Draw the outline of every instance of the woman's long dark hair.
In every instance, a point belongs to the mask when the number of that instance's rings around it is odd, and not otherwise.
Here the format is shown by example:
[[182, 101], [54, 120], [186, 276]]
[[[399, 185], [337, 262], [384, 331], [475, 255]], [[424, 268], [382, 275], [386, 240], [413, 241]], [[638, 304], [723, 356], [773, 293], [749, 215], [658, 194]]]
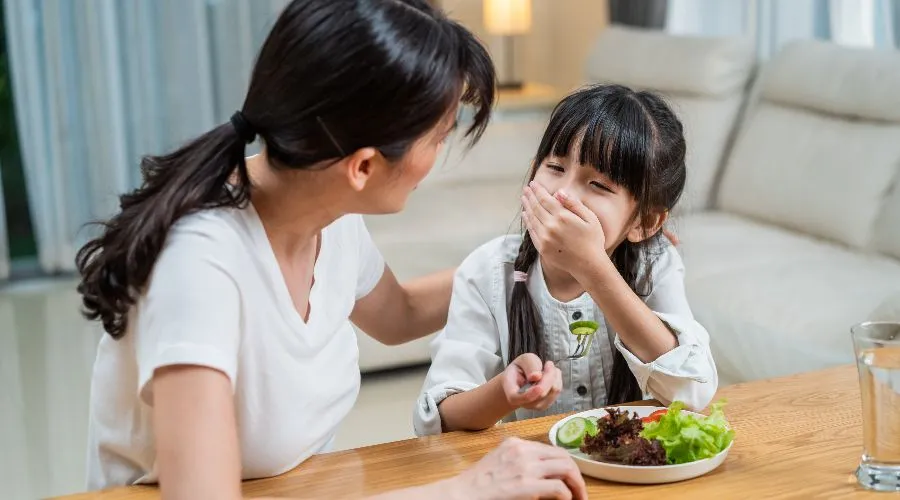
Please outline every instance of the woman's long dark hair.
[[[578, 164], [591, 166], [630, 192], [638, 203], [634, 220], [647, 221], [653, 213], [673, 208], [682, 194], [686, 179], [685, 154], [686, 147], [681, 121], [659, 96], [649, 92], [637, 92], [619, 85], [598, 85], [584, 88], [565, 98], [554, 110], [535, 157], [529, 181], [533, 179], [541, 165], [548, 156], [566, 157], [577, 154]], [[511, 360], [528, 351], [543, 358], [547, 355], [535, 306], [525, 283], [517, 282], [513, 287], [508, 312], [510, 341], [507, 355]], [[650, 268], [652, 264], [650, 248], [660, 236], [655, 233], [638, 244], [626, 240], [614, 250], [611, 259], [627, 283], [638, 295], [647, 296], [651, 292]], [[622, 354], [615, 350], [611, 380], [608, 384], [607, 403], [613, 404], [642, 399], [641, 391]], [[514, 264], [515, 271], [529, 272], [539, 255], [528, 233], [524, 230], [524, 237]]]
[[128, 312], [145, 286], [173, 223], [187, 214], [211, 207], [240, 207], [249, 200], [250, 182], [244, 158], [246, 143], [258, 134], [273, 165], [283, 168], [306, 169], [365, 147], [375, 147], [389, 160], [396, 160], [461, 102], [475, 107], [473, 122], [466, 133], [474, 144], [489, 121], [494, 96], [495, 72], [488, 53], [471, 33], [424, 0], [294, 0], [285, 8], [266, 39], [255, 64], [246, 97], [235, 124], [223, 124], [166, 155], [145, 157], [141, 163], [143, 186], [120, 197], [120, 212], [104, 223], [104, 234], [84, 245], [75, 261], [83, 279], [78, 287], [86, 318], [101, 320], [105, 330], [117, 340], [127, 331]]

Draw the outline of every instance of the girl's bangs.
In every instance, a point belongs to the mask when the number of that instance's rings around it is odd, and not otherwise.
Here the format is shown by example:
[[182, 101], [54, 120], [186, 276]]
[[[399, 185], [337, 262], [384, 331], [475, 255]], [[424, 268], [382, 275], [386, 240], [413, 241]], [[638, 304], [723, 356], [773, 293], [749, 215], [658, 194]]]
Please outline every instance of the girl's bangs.
[[644, 173], [652, 162], [651, 154], [654, 149], [651, 139], [656, 134], [646, 119], [638, 104], [629, 99], [613, 100], [598, 98], [578, 100], [571, 96], [558, 105], [554, 111], [535, 159], [537, 166], [549, 156], [576, 159], [580, 165], [589, 166], [608, 177], [611, 181], [625, 188], [636, 196], [642, 193], [644, 184]]

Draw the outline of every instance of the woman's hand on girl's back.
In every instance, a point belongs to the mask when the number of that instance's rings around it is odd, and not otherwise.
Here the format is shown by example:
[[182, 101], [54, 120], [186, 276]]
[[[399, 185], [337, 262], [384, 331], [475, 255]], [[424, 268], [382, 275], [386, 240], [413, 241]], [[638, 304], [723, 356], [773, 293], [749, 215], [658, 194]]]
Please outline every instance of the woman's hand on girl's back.
[[676, 246], [680, 246], [680, 240], [676, 233], [668, 229], [664, 228], [662, 231], [665, 237], [670, 241], [672, 245]]
[[588, 498], [584, 479], [568, 452], [562, 449], [544, 444], [515, 438], [510, 438], [472, 467], [450, 481], [449, 498], [482, 500], [569, 499], [579, 500]]
[[[532, 353], [525, 353], [513, 360], [506, 368], [502, 374], [502, 388], [509, 404], [514, 408], [525, 408], [533, 410], [545, 410], [557, 399], [562, 389], [562, 379], [561, 372], [551, 360], [543, 364], [539, 357]], [[524, 392], [520, 392], [523, 386], [528, 383], [534, 384]]]

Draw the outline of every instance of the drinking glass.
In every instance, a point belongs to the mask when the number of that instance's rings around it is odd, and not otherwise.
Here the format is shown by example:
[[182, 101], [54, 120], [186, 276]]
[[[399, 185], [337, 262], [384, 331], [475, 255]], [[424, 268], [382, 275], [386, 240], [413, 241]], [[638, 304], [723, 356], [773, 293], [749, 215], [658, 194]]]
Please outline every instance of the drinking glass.
[[861, 392], [864, 447], [862, 459], [856, 473], [859, 484], [868, 489], [879, 491], [900, 491], [900, 322], [866, 322], [853, 327], [851, 331], [857, 363]]

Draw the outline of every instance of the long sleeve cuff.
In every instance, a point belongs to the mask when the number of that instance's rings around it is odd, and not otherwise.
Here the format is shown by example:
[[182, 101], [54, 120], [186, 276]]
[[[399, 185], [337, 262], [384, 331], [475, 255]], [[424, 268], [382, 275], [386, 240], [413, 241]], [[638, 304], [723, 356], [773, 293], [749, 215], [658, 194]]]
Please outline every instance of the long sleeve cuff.
[[415, 434], [419, 437], [429, 435], [436, 435], [442, 433], [442, 422], [438, 407], [443, 400], [455, 394], [475, 389], [479, 385], [469, 382], [446, 382], [426, 390], [418, 398], [414, 412], [413, 418]]
[[700, 339], [708, 339], [708, 335], [701, 325], [692, 319], [687, 319], [679, 316], [655, 313], [677, 336], [678, 346], [652, 361], [645, 363], [626, 348], [617, 335], [615, 339], [615, 346], [622, 354], [644, 394], [649, 393], [666, 404], [674, 400], [682, 400], [689, 408], [702, 409], [709, 403], [717, 387], [717, 373], [707, 343]]

